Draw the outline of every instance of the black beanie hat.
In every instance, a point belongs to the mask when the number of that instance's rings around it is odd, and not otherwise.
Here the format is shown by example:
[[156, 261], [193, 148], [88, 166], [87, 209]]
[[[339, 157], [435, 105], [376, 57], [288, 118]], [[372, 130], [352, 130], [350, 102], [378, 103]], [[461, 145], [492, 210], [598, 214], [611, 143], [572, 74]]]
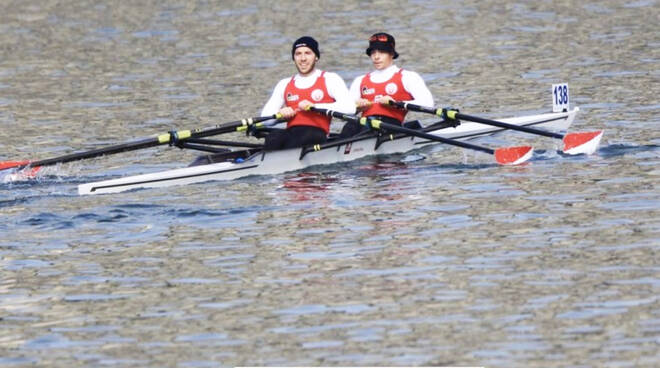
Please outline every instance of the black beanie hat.
[[298, 47], [307, 47], [311, 49], [313, 51], [317, 58], [320, 58], [320, 52], [318, 47], [318, 43], [314, 38], [307, 36], [303, 36], [296, 40], [293, 44], [291, 53], [293, 58], [295, 51]]
[[395, 50], [395, 41], [394, 37], [389, 34], [380, 32], [382, 33], [374, 33], [369, 39], [369, 46], [366, 50], [366, 55], [370, 56], [373, 50], [379, 50], [387, 52], [392, 54], [394, 59], [398, 58], [399, 54]]

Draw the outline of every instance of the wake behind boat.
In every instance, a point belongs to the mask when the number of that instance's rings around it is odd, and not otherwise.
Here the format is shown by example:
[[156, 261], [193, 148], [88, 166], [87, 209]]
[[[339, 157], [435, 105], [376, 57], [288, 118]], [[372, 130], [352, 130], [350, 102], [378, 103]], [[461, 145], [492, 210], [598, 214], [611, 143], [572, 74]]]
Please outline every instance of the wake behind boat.
[[[372, 133], [361, 137], [339, 140], [331, 140], [321, 145], [276, 151], [264, 151], [253, 149], [223, 153], [208, 156], [207, 163], [171, 170], [82, 184], [77, 187], [79, 195], [114, 193], [141, 188], [154, 188], [197, 183], [215, 180], [230, 180], [253, 175], [270, 175], [299, 170], [312, 166], [346, 162], [373, 155], [402, 153], [436, 142], [420, 136], [402, 133]], [[419, 131], [443, 139], [462, 141], [496, 133], [514, 127], [540, 127], [552, 131], [565, 131], [571, 126], [579, 109], [577, 107], [569, 111], [525, 116], [502, 119], [496, 121], [508, 125], [508, 128], [473, 122], [452, 123], [445, 121], [423, 128]]]

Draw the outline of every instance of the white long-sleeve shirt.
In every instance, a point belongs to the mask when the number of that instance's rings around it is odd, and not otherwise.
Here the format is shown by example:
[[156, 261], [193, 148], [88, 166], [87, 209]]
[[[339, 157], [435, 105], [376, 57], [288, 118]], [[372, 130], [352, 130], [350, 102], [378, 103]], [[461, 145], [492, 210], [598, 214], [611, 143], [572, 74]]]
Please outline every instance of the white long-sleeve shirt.
[[[434, 101], [432, 95], [424, 81], [418, 73], [404, 69], [402, 73], [402, 83], [405, 90], [413, 96], [413, 100], [403, 102], [411, 103], [427, 107], [434, 107]], [[375, 83], [382, 83], [392, 78], [394, 74], [401, 69], [394, 64], [383, 70], [375, 70], [370, 73], [370, 80]], [[367, 73], [354, 79], [350, 87], [349, 94], [351, 98], [354, 102], [361, 98], [360, 86], [363, 78], [367, 77]]]
[[[355, 114], [356, 110], [354, 101], [350, 98], [348, 90], [344, 81], [338, 74], [326, 71], [324, 75], [326, 86], [329, 96], [336, 100], [331, 103], [318, 103], [314, 104], [315, 107], [333, 110], [346, 114]], [[292, 78], [288, 77], [281, 80], [277, 83], [270, 98], [262, 109], [261, 116], [268, 116], [277, 113], [281, 108], [285, 106], [285, 100], [284, 96], [285, 88]], [[315, 69], [315, 71], [309, 75], [305, 76], [298, 74], [294, 75], [294, 83], [297, 88], [304, 89], [310, 88], [321, 74], [321, 70]]]

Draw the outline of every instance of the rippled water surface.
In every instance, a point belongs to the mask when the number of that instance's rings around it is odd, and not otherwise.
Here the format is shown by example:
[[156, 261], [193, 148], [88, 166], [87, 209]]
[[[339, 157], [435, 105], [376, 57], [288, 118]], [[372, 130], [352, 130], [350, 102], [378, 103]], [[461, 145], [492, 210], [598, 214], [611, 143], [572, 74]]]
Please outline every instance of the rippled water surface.
[[184, 166], [197, 154], [164, 146], [51, 167], [38, 180], [0, 184], [0, 366], [150, 366], [325, 365], [475, 365], [493, 367], [652, 367], [660, 360], [660, 190], [660, 117], [660, 4], [656, 1], [402, 1], [398, 2], [188, 1], [10, 1], [0, 12], [0, 160], [47, 158], [159, 134], [174, 129], [203, 127], [257, 115], [278, 79], [295, 73], [290, 58], [291, 40], [308, 33], [321, 41], [321, 68], [338, 72], [348, 82], [371, 67], [364, 51], [369, 34], [386, 29], [397, 38], [398, 65], [420, 72], [440, 106], [454, 106], [469, 114], [497, 117], [549, 111], [551, 83], [568, 82], [573, 105], [581, 108], [572, 130], [606, 130], [599, 150], [591, 157], [559, 155], [557, 141], [510, 133], [480, 140], [485, 145], [532, 143], [538, 150], [528, 166], [499, 168], [482, 155], [437, 145], [414, 154], [383, 157], [280, 175], [89, 197], [76, 196], [79, 183]]

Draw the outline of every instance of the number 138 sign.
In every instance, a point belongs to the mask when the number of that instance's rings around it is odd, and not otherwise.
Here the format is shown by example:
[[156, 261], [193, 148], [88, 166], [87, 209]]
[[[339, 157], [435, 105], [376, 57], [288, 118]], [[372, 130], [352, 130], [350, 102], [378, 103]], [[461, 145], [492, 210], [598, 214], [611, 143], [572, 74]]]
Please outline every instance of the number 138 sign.
[[569, 91], [568, 86], [565, 82], [561, 84], [552, 84], [553, 112], [568, 111], [569, 107]]

